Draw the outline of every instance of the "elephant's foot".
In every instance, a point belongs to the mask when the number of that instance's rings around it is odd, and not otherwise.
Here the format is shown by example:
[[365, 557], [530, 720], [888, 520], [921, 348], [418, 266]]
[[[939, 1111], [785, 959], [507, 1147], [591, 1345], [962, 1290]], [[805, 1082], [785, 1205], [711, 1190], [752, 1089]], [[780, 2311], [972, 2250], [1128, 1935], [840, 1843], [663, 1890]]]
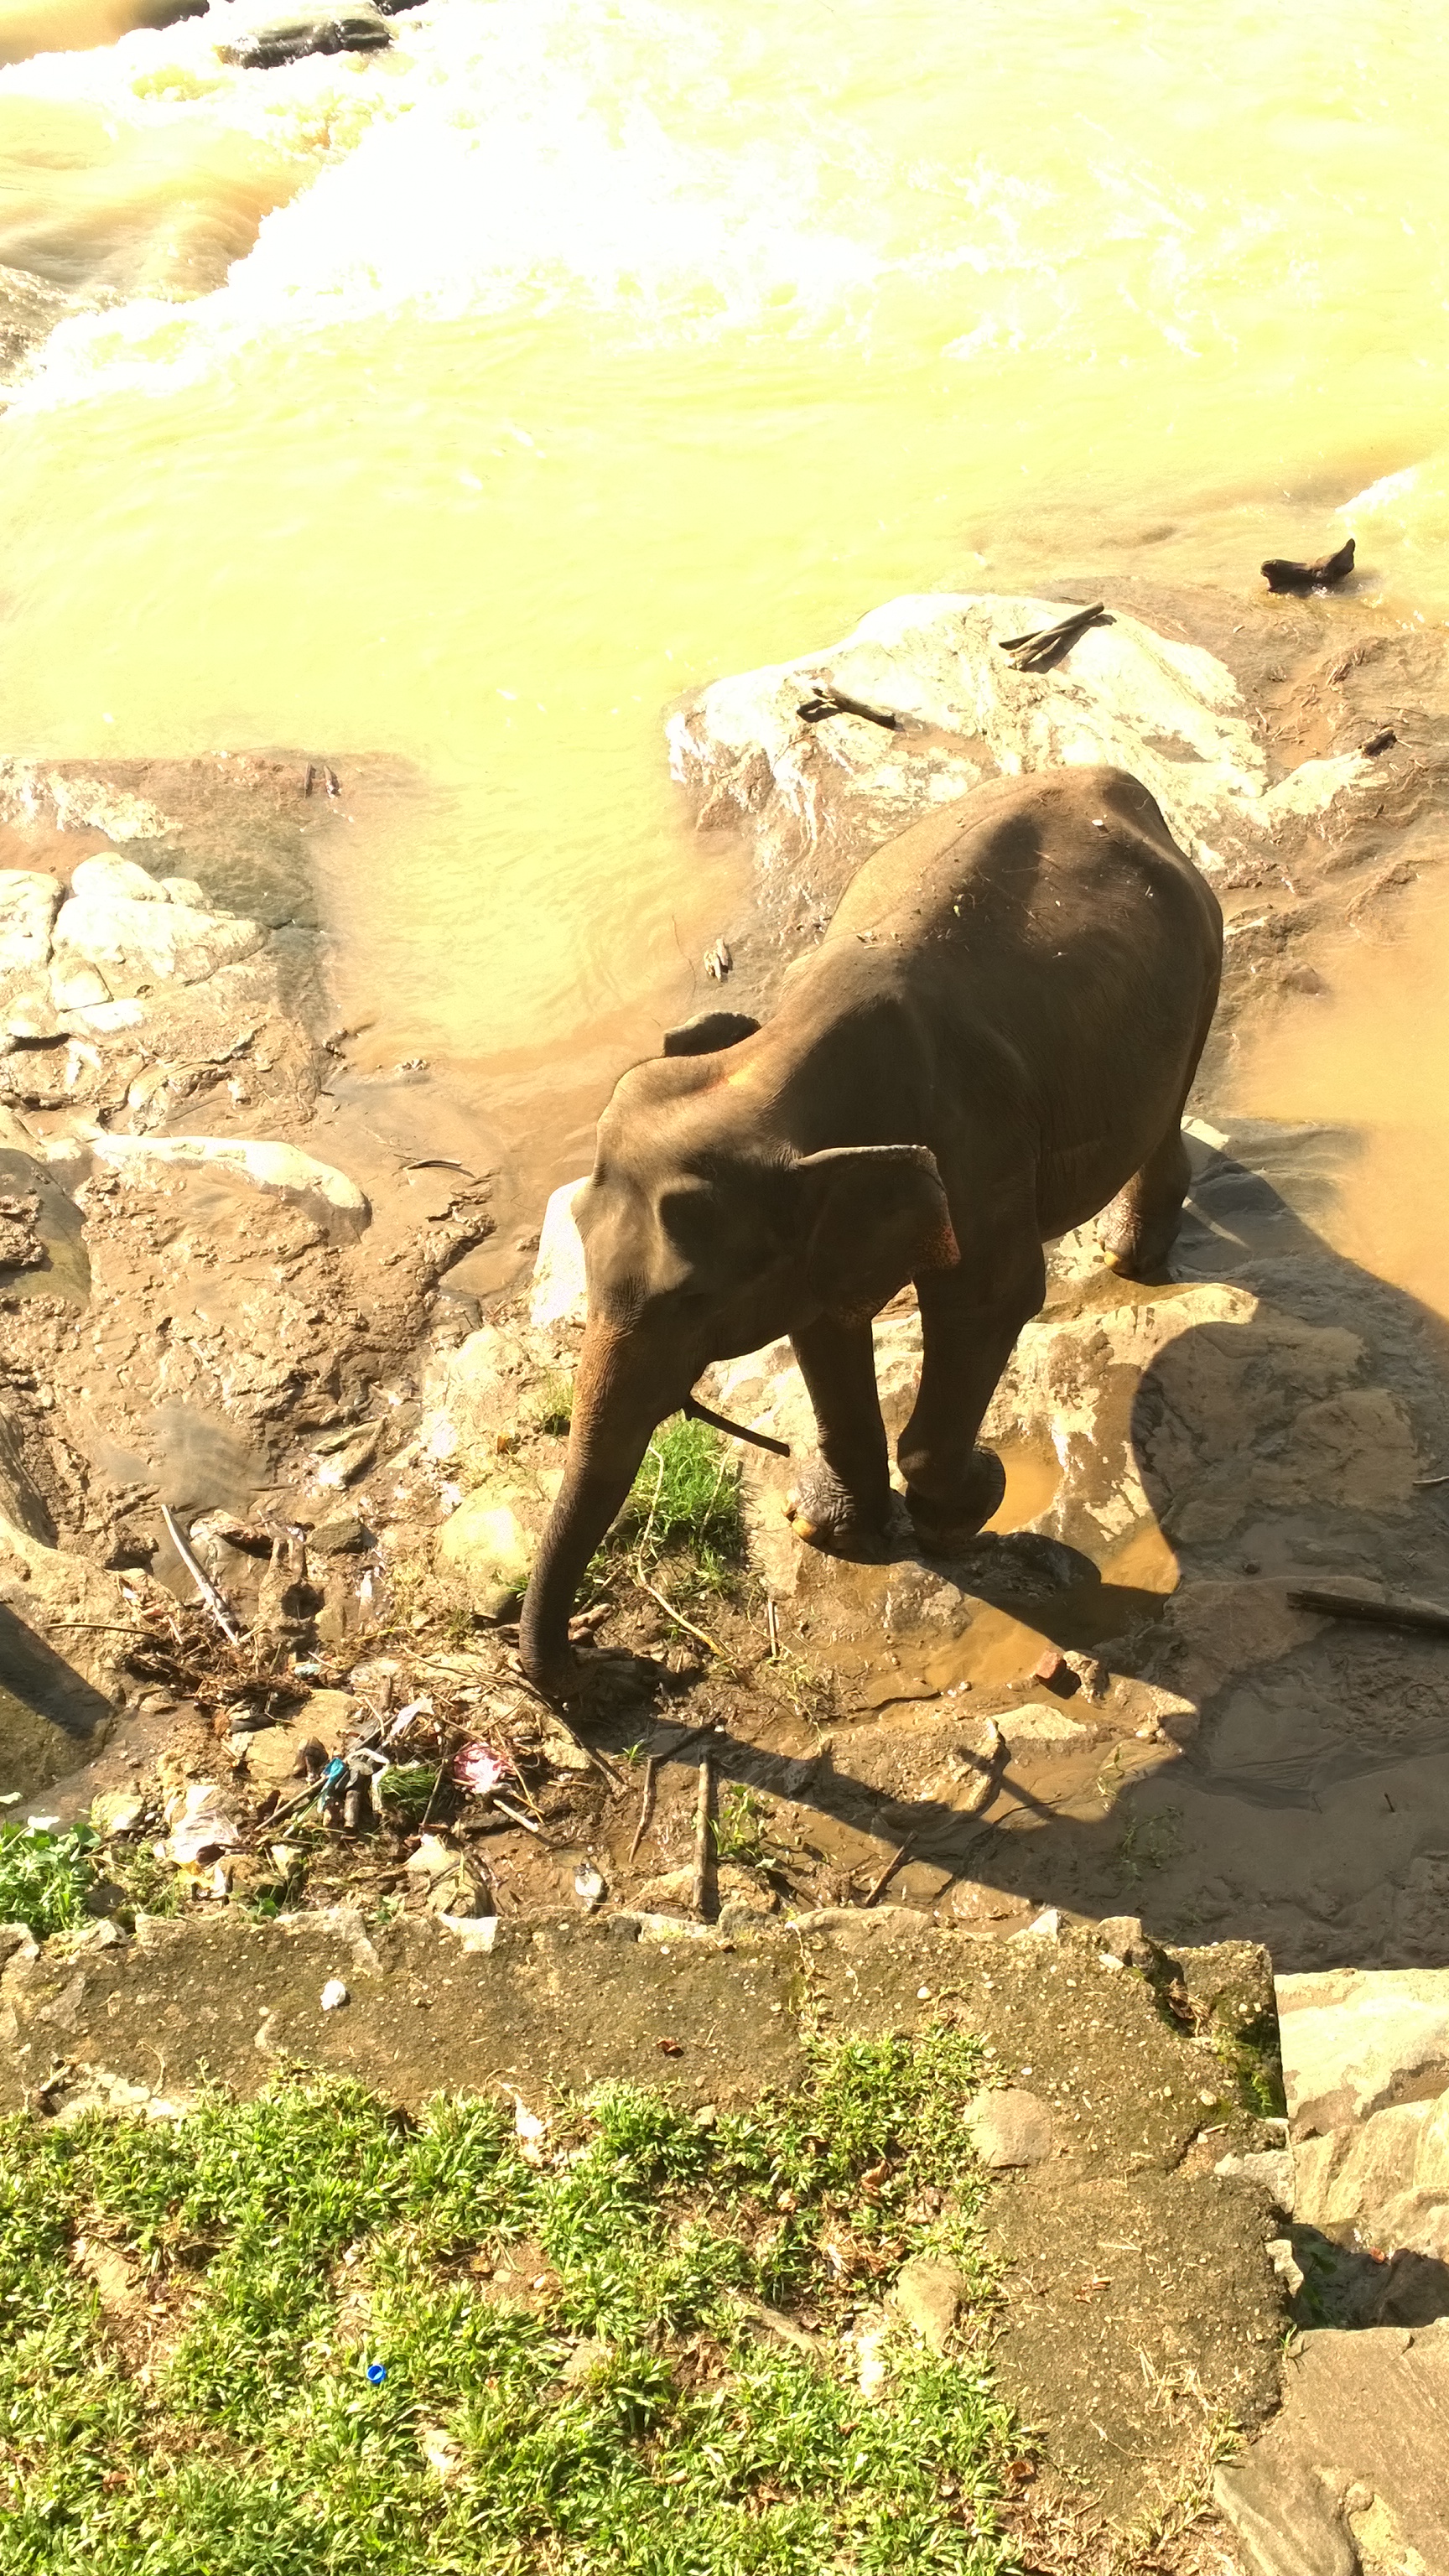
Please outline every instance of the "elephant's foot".
[[1104, 1265], [1122, 1277], [1144, 1284], [1162, 1283], [1167, 1274], [1168, 1262], [1178, 1230], [1179, 1217], [1175, 1214], [1169, 1223], [1124, 1227], [1102, 1237]]
[[890, 1487], [884, 1489], [877, 1503], [864, 1504], [818, 1455], [806, 1464], [784, 1507], [798, 1538], [828, 1553], [873, 1561], [886, 1553], [891, 1512]]
[[1161, 1282], [1180, 1226], [1183, 1202], [1190, 1181], [1190, 1168], [1179, 1130], [1175, 1125], [1150, 1159], [1102, 1213], [1098, 1231], [1106, 1265], [1122, 1276], [1144, 1283]]
[[906, 1504], [919, 1543], [928, 1554], [949, 1555], [953, 1549], [972, 1540], [1000, 1507], [1006, 1492], [1006, 1475], [998, 1456], [989, 1449], [977, 1447], [956, 1490], [947, 1496], [921, 1494], [907, 1487]]

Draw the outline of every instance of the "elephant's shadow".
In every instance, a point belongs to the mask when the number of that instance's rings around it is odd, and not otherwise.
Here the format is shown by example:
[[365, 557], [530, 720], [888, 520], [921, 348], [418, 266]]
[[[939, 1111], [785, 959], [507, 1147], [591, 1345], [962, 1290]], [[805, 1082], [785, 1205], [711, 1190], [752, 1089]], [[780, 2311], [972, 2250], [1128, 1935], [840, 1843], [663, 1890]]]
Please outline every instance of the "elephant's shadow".
[[[1047, 1511], [1025, 1530], [984, 1536], [954, 1560], [924, 1558], [902, 1528], [883, 1567], [866, 1569], [877, 1599], [956, 1592], [968, 1600], [973, 1626], [1020, 1627], [1022, 1644], [1090, 1649], [1116, 1678], [1161, 1693], [1179, 1715], [1181, 1744], [1146, 1748], [1096, 1727], [1097, 1774], [1116, 1761], [1126, 1780], [1113, 1797], [1010, 1760], [986, 1817], [880, 1778], [881, 1711], [833, 1726], [831, 1747], [800, 1788], [798, 1761], [724, 1733], [714, 1741], [720, 1777], [791, 1801], [836, 1825], [913, 1853], [901, 1892], [948, 1915], [955, 1882], [1095, 1915], [1131, 1910], [1171, 1937], [1264, 1937], [1286, 1900], [1276, 1878], [1288, 1841], [1307, 1870], [1320, 1826], [1327, 1885], [1348, 1870], [1342, 1909], [1299, 1907], [1294, 1965], [1449, 1958], [1449, 1925], [1403, 1892], [1431, 1888], [1440, 1843], [1449, 1894], [1449, 1658], [1435, 1640], [1336, 1622], [1315, 1627], [1287, 1609], [1284, 1582], [1364, 1578], [1449, 1601], [1449, 1464], [1449, 1327], [1430, 1309], [1333, 1250], [1316, 1226], [1356, 1140], [1333, 1130], [1262, 1127], [1236, 1131], [1233, 1151], [1194, 1147], [1195, 1179], [1168, 1278], [1155, 1293], [1098, 1275], [1067, 1298], [1068, 1361], [1100, 1365], [1098, 1435]], [[1391, 1852], [1365, 1846], [1357, 1879], [1328, 1811], [1346, 1796], [1387, 1799], [1405, 1765], [1420, 1785]], [[905, 1712], [901, 1770], [918, 1729], [939, 1767], [939, 1729], [955, 1724], [966, 1744], [976, 1715], [1049, 1696], [1023, 1663], [1014, 1684]], [[846, 1662], [925, 1666], [927, 1638], [906, 1617], [847, 1649]], [[1183, 1851], [1148, 1870], [1123, 1861], [1175, 1804], [1191, 1809]], [[1394, 1900], [1370, 1926], [1372, 1880]], [[609, 1721], [599, 1740], [626, 1742], [638, 1727]], [[1132, 1579], [1151, 1543], [1158, 1560], [1150, 1582]], [[1095, 1726], [1094, 1709], [1076, 1698], [1061, 1705]], [[1134, 1334], [1147, 1356], [1133, 1369]]]

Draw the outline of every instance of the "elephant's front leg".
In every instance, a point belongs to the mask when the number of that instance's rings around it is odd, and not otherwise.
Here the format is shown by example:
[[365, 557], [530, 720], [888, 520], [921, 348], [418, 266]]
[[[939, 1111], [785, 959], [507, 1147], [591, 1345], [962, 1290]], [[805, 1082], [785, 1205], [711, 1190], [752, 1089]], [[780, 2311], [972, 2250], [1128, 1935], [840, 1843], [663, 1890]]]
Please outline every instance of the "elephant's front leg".
[[977, 1435], [1000, 1376], [1023, 1324], [1039, 1310], [1046, 1285], [1039, 1244], [1014, 1267], [1010, 1284], [985, 1301], [962, 1272], [926, 1275], [917, 1284], [922, 1318], [923, 1360], [916, 1405], [898, 1443], [898, 1462], [906, 1484], [906, 1501], [918, 1538], [927, 1549], [945, 1552], [974, 1536], [999, 1507], [1005, 1493], [1005, 1473], [993, 1451], [977, 1446]]
[[815, 1412], [819, 1439], [818, 1455], [804, 1465], [787, 1507], [798, 1535], [827, 1550], [850, 1554], [879, 1552], [892, 1512], [888, 1449], [876, 1384], [871, 1322], [846, 1323], [824, 1318], [790, 1337]]

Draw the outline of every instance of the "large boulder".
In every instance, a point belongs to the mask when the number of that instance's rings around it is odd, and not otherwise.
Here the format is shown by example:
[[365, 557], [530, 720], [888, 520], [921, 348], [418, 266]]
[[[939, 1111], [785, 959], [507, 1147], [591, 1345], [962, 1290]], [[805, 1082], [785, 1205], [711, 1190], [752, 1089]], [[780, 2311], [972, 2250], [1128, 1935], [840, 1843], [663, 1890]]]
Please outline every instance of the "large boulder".
[[[984, 778], [1071, 764], [1108, 763], [1126, 768], [1152, 789], [1179, 841], [1207, 868], [1218, 864], [1222, 848], [1256, 840], [1289, 815], [1316, 815], [1372, 766], [1356, 754], [1306, 762], [1276, 782], [1230, 671], [1200, 647], [1170, 641], [1125, 613], [1087, 630], [1051, 671], [1020, 671], [1001, 649], [1001, 640], [1043, 629], [1063, 616], [1062, 603], [1014, 595], [930, 594], [899, 597], [870, 612], [844, 640], [794, 660], [715, 681], [669, 720], [671, 768], [696, 805], [700, 827], [746, 826], [765, 869], [785, 873], [807, 901], [835, 891], [858, 859], [935, 806], [962, 798]], [[799, 712], [825, 686], [899, 720], [894, 731], [850, 712], [807, 724]]]
[[40, 871], [0, 870], [0, 1024], [8, 1032], [17, 1008], [22, 1020], [50, 1001], [49, 968], [52, 928], [60, 905], [61, 889], [54, 878]]
[[103, 858], [84, 861], [73, 872], [71, 893], [55, 920], [51, 954], [53, 988], [59, 1008], [86, 1009], [96, 1001], [131, 1001], [169, 984], [193, 985], [257, 953], [267, 936], [260, 924], [204, 909], [198, 887], [188, 880], [158, 880], [127, 858]]
[[1449, 2089], [1449, 1969], [1345, 1970], [1279, 1976], [1276, 1987], [1288, 2112], [1296, 2137], [1307, 2138], [1371, 2116], [1396, 2101]]

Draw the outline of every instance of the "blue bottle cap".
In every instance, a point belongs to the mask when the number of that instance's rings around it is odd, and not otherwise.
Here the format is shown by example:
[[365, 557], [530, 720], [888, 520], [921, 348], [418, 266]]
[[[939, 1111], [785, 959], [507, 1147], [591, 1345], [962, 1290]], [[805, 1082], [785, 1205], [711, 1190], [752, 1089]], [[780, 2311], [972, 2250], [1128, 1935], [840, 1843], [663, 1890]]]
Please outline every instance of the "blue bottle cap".
[[386, 2381], [386, 2366], [379, 2362], [372, 2362], [367, 2365], [367, 2376], [370, 2383], [374, 2386], [380, 2386]]

